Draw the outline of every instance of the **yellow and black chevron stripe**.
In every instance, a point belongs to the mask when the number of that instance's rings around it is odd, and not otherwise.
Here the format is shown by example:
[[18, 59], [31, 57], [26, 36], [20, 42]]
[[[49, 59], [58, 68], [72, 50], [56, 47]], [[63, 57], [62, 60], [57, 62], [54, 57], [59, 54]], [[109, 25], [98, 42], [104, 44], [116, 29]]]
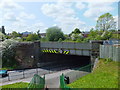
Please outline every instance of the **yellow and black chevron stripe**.
[[61, 52], [59, 50], [55, 50], [45, 49], [43, 50], [42, 51], [42, 52], [47, 53], [56, 53], [56, 54]]
[[69, 51], [63, 51], [63, 54], [69, 54], [71, 52]]
[[[46, 49], [42, 50], [42, 52], [47, 53], [57, 53], [55, 54], [60, 53], [60, 50], [55, 50]], [[69, 54], [71, 52], [69, 51], [63, 51], [62, 54]]]

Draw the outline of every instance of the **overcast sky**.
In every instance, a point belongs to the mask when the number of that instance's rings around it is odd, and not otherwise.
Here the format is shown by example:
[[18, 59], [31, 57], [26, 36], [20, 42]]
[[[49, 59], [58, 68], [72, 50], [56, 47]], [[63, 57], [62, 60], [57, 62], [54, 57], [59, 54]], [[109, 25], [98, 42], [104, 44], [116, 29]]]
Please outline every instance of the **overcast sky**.
[[36, 32], [38, 29], [42, 33], [46, 32], [47, 27], [58, 26], [63, 29], [62, 30], [63, 32], [68, 34], [69, 33], [75, 28], [79, 28], [82, 31], [89, 31], [90, 29], [91, 28], [95, 26], [97, 18], [101, 15], [108, 12], [112, 14], [115, 18], [116, 22], [117, 21], [118, 13], [118, 1], [120, 0], [88, 0], [90, 1], [86, 0], [79, 2], [75, 0], [69, 0], [69, 2], [64, 0], [45, 0], [47, 1], [41, 0], [0, 0], [0, 11], [3, 11], [1, 12], [0, 13], [0, 24], [1, 26], [4, 25], [7, 33], [10, 32], [14, 31], [21, 32], [27, 31]]

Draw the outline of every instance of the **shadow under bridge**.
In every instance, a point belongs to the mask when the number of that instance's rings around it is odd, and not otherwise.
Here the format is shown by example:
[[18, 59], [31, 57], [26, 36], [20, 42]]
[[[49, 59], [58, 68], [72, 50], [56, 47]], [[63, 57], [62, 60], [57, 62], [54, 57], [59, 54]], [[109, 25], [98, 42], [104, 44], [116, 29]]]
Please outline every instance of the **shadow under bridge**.
[[41, 66], [46, 69], [63, 69], [61, 68], [65, 69], [70, 68], [81, 67], [87, 65], [91, 63], [90, 57], [91, 53], [91, 44], [89, 43], [69, 43], [63, 42], [65, 43], [61, 42], [63, 43], [51, 42], [47, 42], [45, 43], [41, 43], [41, 49], [42, 53], [40, 63], [44, 65]]

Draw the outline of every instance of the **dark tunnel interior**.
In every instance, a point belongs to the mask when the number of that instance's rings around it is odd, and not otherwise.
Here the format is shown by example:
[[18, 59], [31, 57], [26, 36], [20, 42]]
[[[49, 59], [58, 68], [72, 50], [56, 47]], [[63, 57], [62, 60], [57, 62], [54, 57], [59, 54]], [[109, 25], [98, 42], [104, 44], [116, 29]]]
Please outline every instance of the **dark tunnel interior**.
[[43, 53], [41, 56], [40, 63], [43, 63], [43, 66], [41, 67], [48, 69], [55, 69], [53, 68], [58, 69], [56, 68], [61, 69], [67, 69], [65, 68], [69, 69], [73, 68], [82, 67], [87, 65], [91, 63], [90, 60], [90, 56], [85, 56], [71, 55], [60, 54], [48, 53]]

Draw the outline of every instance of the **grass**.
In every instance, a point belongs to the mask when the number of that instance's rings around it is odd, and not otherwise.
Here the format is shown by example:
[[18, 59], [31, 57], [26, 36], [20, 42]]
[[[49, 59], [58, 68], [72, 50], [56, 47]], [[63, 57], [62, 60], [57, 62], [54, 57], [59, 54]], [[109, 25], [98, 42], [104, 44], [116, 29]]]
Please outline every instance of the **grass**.
[[10, 84], [1, 86], [1, 88], [4, 88], [2, 89], [7, 88], [27, 88], [28, 87], [28, 83], [24, 82], [17, 82], [19, 83]]
[[68, 85], [69, 87], [74, 88], [118, 88], [118, 62], [115, 62], [107, 59], [105, 60], [102, 59], [100, 60], [99, 61], [96, 68], [93, 70], [93, 72], [87, 75], [82, 77], [83, 78], [80, 78], [74, 82]]

